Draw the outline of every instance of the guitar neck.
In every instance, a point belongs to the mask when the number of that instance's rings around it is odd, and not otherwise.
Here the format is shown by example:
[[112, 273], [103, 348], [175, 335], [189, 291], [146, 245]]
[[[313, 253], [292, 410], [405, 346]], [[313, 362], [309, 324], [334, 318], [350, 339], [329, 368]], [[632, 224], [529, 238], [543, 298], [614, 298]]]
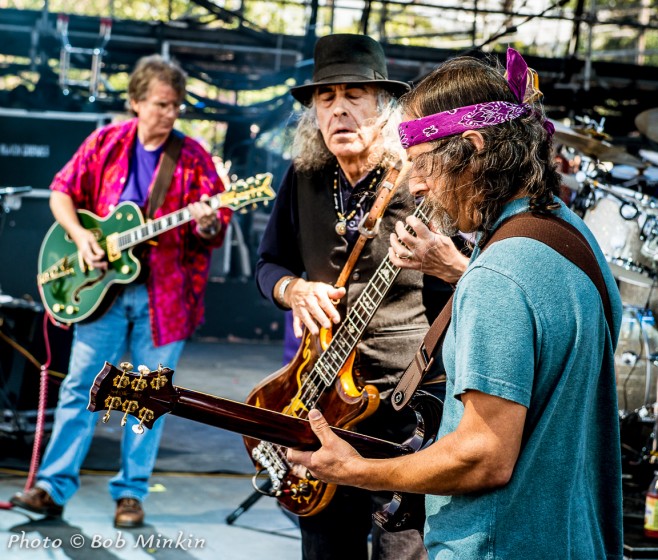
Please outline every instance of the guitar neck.
[[[118, 249], [123, 251], [156, 237], [164, 232], [169, 231], [186, 223], [193, 219], [193, 218], [188, 206], [179, 210], [123, 232], [118, 236]], [[233, 198], [233, 193], [229, 191], [217, 194], [205, 201], [214, 210], [227, 206], [227, 202]]]
[[[173, 415], [227, 430], [249, 437], [266, 441], [282, 446], [307, 450], [313, 450], [320, 447], [319, 441], [313, 432], [307, 420], [256, 407], [239, 402], [179, 387], [174, 386], [175, 397], [163, 399], [154, 394], [150, 398], [167, 409]], [[367, 458], [385, 458], [408, 454], [414, 451], [409, 447], [337, 428], [331, 428], [334, 432], [347, 441]]]
[[[361, 338], [367, 326], [400, 272], [400, 268], [394, 265], [387, 255], [333, 336], [329, 345], [316, 362], [313, 372], [309, 379], [320, 379], [326, 387], [331, 387], [341, 369]], [[416, 209], [413, 215], [427, 225], [431, 214], [428, 202], [423, 202]], [[310, 409], [316, 402], [320, 395], [317, 391], [309, 391], [312, 396], [306, 404]], [[409, 225], [405, 225], [406, 231], [415, 236], [415, 233]]]

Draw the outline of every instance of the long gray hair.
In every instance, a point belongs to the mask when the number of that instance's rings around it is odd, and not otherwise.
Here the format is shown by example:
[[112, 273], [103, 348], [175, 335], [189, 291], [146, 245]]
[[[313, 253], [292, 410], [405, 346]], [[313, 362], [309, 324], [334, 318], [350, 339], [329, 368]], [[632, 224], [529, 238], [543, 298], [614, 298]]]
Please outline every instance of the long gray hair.
[[[327, 148], [318, 125], [316, 104], [313, 100], [309, 106], [303, 108], [298, 121], [293, 141], [292, 152], [295, 169], [301, 172], [311, 172], [321, 169], [335, 157]], [[398, 126], [401, 120], [401, 114], [397, 100], [386, 91], [378, 89], [376, 94], [378, 114], [377, 119], [381, 126], [381, 140], [370, 155], [369, 169], [373, 169], [379, 165], [386, 166], [392, 165], [397, 161], [402, 150], [399, 139]]]

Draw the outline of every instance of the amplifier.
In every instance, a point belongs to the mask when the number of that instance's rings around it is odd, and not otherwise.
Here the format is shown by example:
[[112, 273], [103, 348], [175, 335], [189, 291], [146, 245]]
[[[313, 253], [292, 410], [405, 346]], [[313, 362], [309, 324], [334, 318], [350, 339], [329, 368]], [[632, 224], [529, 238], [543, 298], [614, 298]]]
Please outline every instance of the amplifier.
[[[42, 306], [26, 300], [0, 295], [0, 431], [12, 433], [30, 433], [34, 431], [39, 400], [40, 384], [40, 365], [45, 362], [47, 355], [43, 332], [44, 314]], [[51, 428], [53, 410], [56, 405], [61, 376], [67, 372], [72, 340], [72, 331], [63, 329], [48, 323], [48, 336], [50, 341], [51, 355], [50, 370], [56, 373], [49, 378], [47, 401], [47, 429]]]

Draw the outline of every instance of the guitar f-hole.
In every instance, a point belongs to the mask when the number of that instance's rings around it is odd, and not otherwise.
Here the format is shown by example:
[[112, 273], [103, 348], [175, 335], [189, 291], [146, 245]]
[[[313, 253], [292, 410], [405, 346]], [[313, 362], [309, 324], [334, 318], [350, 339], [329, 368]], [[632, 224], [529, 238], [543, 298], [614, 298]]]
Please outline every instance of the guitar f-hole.
[[79, 285], [72, 293], [71, 298], [73, 302], [78, 304], [81, 302], [80, 293], [85, 289], [91, 288], [100, 282], [102, 282], [107, 273], [107, 270], [95, 269], [99, 271], [99, 275], [95, 278], [88, 279]]

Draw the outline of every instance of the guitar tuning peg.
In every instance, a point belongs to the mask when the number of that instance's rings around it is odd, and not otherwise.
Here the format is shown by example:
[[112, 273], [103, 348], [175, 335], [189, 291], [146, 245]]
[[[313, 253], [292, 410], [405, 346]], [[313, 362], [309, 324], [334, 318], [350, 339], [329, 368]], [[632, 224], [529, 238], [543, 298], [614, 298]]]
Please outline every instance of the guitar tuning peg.
[[139, 367], [138, 365], [138, 372], [142, 375], [147, 375], [151, 372], [150, 371], [148, 367], [144, 365], [140, 365]]
[[144, 433], [144, 429], [141, 422], [139, 424], [135, 425], [132, 427], [132, 431], [136, 434], [140, 435]]
[[168, 380], [166, 376], [161, 373], [156, 377], [154, 377], [151, 381], [151, 387], [155, 390], [159, 390], [167, 384]]
[[133, 364], [127, 361], [120, 363], [120, 368], [125, 372], [131, 371], [133, 368], [134, 367]]
[[243, 209], [240, 210], [240, 214], [246, 214], [247, 212], [247, 210], [243, 208]]
[[112, 410], [120, 408], [122, 405], [122, 400], [118, 397], [114, 397], [110, 396], [106, 399], [105, 404], [107, 411], [102, 420], [103, 423], [108, 423], [110, 418], [111, 412]]

